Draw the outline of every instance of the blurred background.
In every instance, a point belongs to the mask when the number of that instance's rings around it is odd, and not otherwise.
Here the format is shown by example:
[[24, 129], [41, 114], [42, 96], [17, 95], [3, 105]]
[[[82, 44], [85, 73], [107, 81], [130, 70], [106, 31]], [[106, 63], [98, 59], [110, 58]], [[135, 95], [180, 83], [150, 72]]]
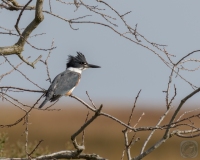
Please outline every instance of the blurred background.
[[[132, 123], [135, 124], [144, 111], [145, 115], [137, 126], [154, 126], [166, 109], [165, 102], [166, 94], [162, 92], [167, 89], [169, 77], [171, 70], [152, 52], [121, 37], [111, 30], [105, 27], [89, 24], [74, 24], [73, 27], [79, 30], [72, 30], [68, 23], [46, 14], [43, 22], [34, 30], [33, 34], [47, 33], [43, 35], [30, 38], [29, 42], [33, 45], [39, 48], [50, 48], [53, 40], [56, 49], [52, 50], [48, 63], [51, 78], [53, 79], [56, 75], [65, 70], [68, 55], [76, 55], [77, 50], [81, 52], [86, 56], [89, 63], [103, 67], [99, 69], [89, 69], [83, 72], [81, 81], [73, 93], [74, 94], [88, 103], [90, 102], [85, 92], [87, 91], [96, 105], [104, 104], [104, 111], [126, 122], [127, 122], [135, 98], [139, 90], [142, 89], [140, 96], [138, 100]], [[109, 0], [109, 4], [123, 15], [128, 11], [133, 11], [125, 17], [126, 22], [133, 27], [138, 24], [137, 31], [150, 41], [155, 43], [167, 45], [165, 48], [169, 54], [177, 55], [171, 59], [175, 62], [190, 52], [199, 49], [200, 35], [200, 12], [199, 8], [200, 4], [199, 0], [194, 0], [193, 2], [180, 0], [163, 2], [156, 0], [146, 2], [129, 0], [117, 2], [113, 0]], [[48, 146], [50, 152], [62, 150], [70, 146], [70, 137], [83, 123], [87, 114], [87, 109], [74, 99], [67, 97], [63, 97], [59, 101], [53, 108], [58, 108], [62, 110], [53, 112], [34, 110], [30, 115], [29, 136], [30, 142], [38, 141], [43, 138], [42, 148]], [[123, 136], [122, 132], [123, 127], [112, 121], [106, 118], [100, 117], [86, 129], [86, 153], [96, 153], [109, 159], [120, 159], [124, 146]], [[55, 1], [51, 1], [52, 12], [61, 16], [67, 19], [75, 18], [80, 16], [93, 14], [93, 16], [86, 20], [100, 21], [104, 22], [100, 16], [96, 16], [88, 10], [81, 6], [75, 13], [76, 6], [66, 5]], [[169, 159], [166, 154], [172, 157], [170, 159], [183, 159], [180, 154], [180, 144], [184, 139], [176, 138], [172, 138], [145, 159]], [[44, 89], [48, 89], [49, 85], [47, 78], [46, 69], [42, 63], [38, 61], [35, 70], [23, 63], [19, 68], [30, 79]], [[7, 124], [15, 122], [24, 113], [4, 100], [0, 102], [0, 120], [1, 124]], [[23, 88], [41, 90], [29, 82], [19, 73], [15, 71], [11, 74], [3, 78], [0, 83], [1, 86], [15, 86]], [[178, 77], [173, 76], [172, 86], [175, 83], [177, 90], [177, 95], [173, 103], [175, 109], [181, 99], [193, 91], [190, 85]], [[0, 133], [7, 132], [9, 139], [7, 147], [19, 141], [24, 141], [25, 137], [23, 133], [25, 126], [21, 123], [13, 128], [1, 128]], [[20, 12], [0, 9], [0, 26], [9, 29], [13, 29]], [[33, 105], [42, 94], [25, 92], [27, 93], [11, 93], [12, 96], [26, 104]], [[30, 45], [25, 45], [23, 56], [26, 57], [31, 56], [30, 61], [34, 61], [39, 55], [43, 55], [42, 60], [46, 59], [48, 52], [33, 49]], [[199, 70], [194, 72], [182, 71], [178, 72], [186, 79], [198, 87], [199, 85]], [[192, 109], [197, 109], [199, 106], [199, 95], [197, 94], [183, 106], [180, 114]], [[19, 25], [20, 28], [25, 28], [32, 20], [34, 16], [34, 11], [25, 11], [22, 16]], [[12, 45], [17, 42], [18, 37], [0, 34], [0, 46], [7, 46]], [[135, 135], [142, 139], [132, 148], [132, 155], [137, 155], [149, 132], [142, 132]], [[1, 65], [0, 75], [6, 73], [13, 68], [8, 64]], [[16, 55], [8, 56], [9, 61], [15, 65], [19, 64], [21, 61]], [[154, 143], [163, 132], [158, 132], [152, 139], [147, 147]], [[116, 20], [119, 31], [123, 32], [125, 27], [120, 20]], [[198, 63], [187, 64], [188, 69], [193, 69], [198, 67]], [[49, 10], [49, 1], [44, 1], [44, 10]], [[110, 10], [106, 8], [105, 13], [115, 17], [116, 15]], [[197, 53], [188, 58], [195, 59], [199, 59], [200, 57]], [[169, 93], [171, 98], [174, 93], [173, 86]], [[88, 0], [84, 2], [91, 5], [96, 3]], [[168, 122], [172, 111], [163, 124]], [[18, 0], [19, 4], [24, 4], [24, 0]], [[105, 8], [102, 4], [98, 4], [100, 8]], [[3, 62], [4, 58], [0, 56], [0, 61]], [[35, 0], [30, 4], [35, 6]], [[162, 53], [159, 54], [167, 59]], [[200, 142], [198, 138], [194, 141]]]
[[[29, 132], [29, 141], [28, 145], [31, 151], [41, 139], [43, 141], [38, 148], [35, 155], [43, 153], [51, 153], [63, 150], [70, 149], [74, 150], [71, 140], [71, 135], [75, 133], [83, 124], [88, 113], [87, 109], [80, 105], [74, 106], [72, 103], [71, 107], [67, 107], [59, 111], [45, 111], [35, 110], [30, 113], [29, 120], [30, 124], [28, 128]], [[125, 128], [113, 121], [105, 117], [100, 116], [85, 129], [85, 149], [84, 153], [94, 153], [111, 160], [121, 159], [122, 153], [124, 149], [124, 136], [122, 132]], [[147, 160], [167, 160], [169, 159], [178, 160], [186, 159], [181, 156], [181, 143], [185, 141], [195, 141], [199, 146], [199, 137], [195, 138], [181, 138], [174, 136], [168, 140], [153, 152], [144, 158]], [[3, 154], [15, 156], [17, 155], [24, 156], [25, 134], [25, 126], [22, 121], [20, 124], [10, 128], [1, 128], [1, 133], [7, 133], [8, 140], [5, 144]], [[151, 126], [155, 126], [161, 116], [164, 112], [164, 110], [152, 111], [152, 109], [142, 109], [142, 106], [137, 106], [130, 124], [135, 125], [141, 115], [145, 113], [137, 126], [138, 127]], [[0, 117], [1, 124], [9, 124], [14, 122], [24, 114], [18, 110], [5, 106], [1, 108]], [[131, 108], [125, 105], [120, 108], [115, 108], [111, 106], [103, 108], [103, 112], [110, 114], [127, 123]], [[128, 135], [130, 140], [134, 134], [135, 134], [135, 138], [141, 139], [132, 146], [131, 153], [132, 157], [137, 156], [140, 152], [145, 141], [150, 133], [149, 131], [135, 133], [130, 132]], [[150, 147], [158, 141], [164, 135], [164, 131], [160, 130], [155, 132], [148, 144], [146, 149]], [[191, 155], [196, 152], [194, 148], [188, 148], [184, 146], [186, 155]], [[168, 123], [173, 112], [167, 116], [161, 125]], [[82, 133], [77, 138], [78, 143], [82, 143]], [[188, 159], [199, 159], [199, 148], [197, 148], [197, 156], [194, 158], [186, 158]], [[199, 124], [199, 118], [191, 120], [196, 124]], [[90, 111], [89, 118], [93, 115]], [[184, 129], [182, 126], [177, 129]], [[62, 106], [55, 106], [59, 108]], [[126, 160], [126, 153], [124, 158]], [[178, 114], [179, 117], [182, 114]]]

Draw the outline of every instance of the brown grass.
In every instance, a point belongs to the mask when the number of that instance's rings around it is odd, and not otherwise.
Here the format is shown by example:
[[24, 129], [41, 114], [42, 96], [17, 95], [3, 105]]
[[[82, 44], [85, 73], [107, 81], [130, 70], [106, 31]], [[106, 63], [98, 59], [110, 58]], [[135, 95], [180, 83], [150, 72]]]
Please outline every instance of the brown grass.
[[[59, 111], [43, 111], [35, 110], [31, 113], [30, 117], [29, 134], [29, 141], [31, 142], [38, 141], [42, 139], [45, 141], [41, 145], [41, 147], [48, 146], [49, 150], [53, 152], [61, 150], [64, 150], [68, 147], [72, 147], [71, 144], [70, 137], [84, 122], [88, 111], [82, 106], [77, 106], [75, 107], [66, 108]], [[124, 128], [117, 123], [107, 118], [103, 117], [99, 117], [86, 129], [85, 142], [86, 149], [85, 152], [88, 153], [95, 153], [112, 160], [120, 159], [124, 148], [124, 141], [122, 131]], [[168, 159], [176, 160], [180, 160], [185, 159], [180, 156], [180, 145], [181, 141], [186, 140], [177, 137], [173, 137], [155, 151], [143, 159], [150, 160], [170, 160]], [[154, 126], [164, 111], [145, 109], [135, 110], [132, 121], [132, 124], [135, 124], [138, 119], [143, 112], [145, 112], [145, 116], [142, 119], [138, 126]], [[9, 142], [6, 147], [9, 149], [9, 145], [16, 143], [18, 141], [24, 142], [25, 140], [24, 130], [25, 126], [21, 123], [11, 128], [1, 128], [1, 132], [7, 132], [9, 137]], [[0, 124], [7, 124], [15, 122], [19, 118], [24, 114], [18, 109], [5, 106], [1, 107], [0, 118]], [[127, 122], [130, 112], [131, 108], [113, 108], [111, 107], [106, 109], [104, 107], [103, 111], [115, 116], [122, 121]], [[132, 148], [131, 152], [133, 157], [139, 153], [144, 142], [150, 132], [146, 131], [147, 132], [140, 132], [136, 134], [136, 137], [140, 137], [140, 141], [135, 145]], [[156, 142], [162, 135], [164, 131], [157, 131], [151, 140], [147, 147], [147, 148]], [[169, 121], [169, 116], [168, 116], [163, 124]], [[194, 138], [195, 141], [200, 142], [200, 138]], [[198, 156], [192, 160], [200, 159], [200, 156]], [[94, 114], [90, 113], [90, 117]], [[134, 134], [130, 133], [130, 137]], [[193, 122], [198, 123], [197, 120]], [[80, 141], [81, 136], [79, 136]]]

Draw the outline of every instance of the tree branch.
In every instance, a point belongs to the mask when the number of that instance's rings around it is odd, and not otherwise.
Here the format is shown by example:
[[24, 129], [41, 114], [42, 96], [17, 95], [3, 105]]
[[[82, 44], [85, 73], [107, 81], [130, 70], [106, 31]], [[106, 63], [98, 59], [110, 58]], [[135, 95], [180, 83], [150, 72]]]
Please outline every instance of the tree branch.
[[[18, 4], [18, 2], [16, 0], [8, 0], [6, 1], [6, 0], [2, 0], [6, 5], [1, 4], [3, 8], [4, 8], [11, 11], [14, 11], [15, 10], [15, 11], [22, 10], [24, 8], [24, 6]], [[35, 6], [26, 6], [24, 10], [35, 10]], [[10, 4], [9, 2], [11, 2]], [[9, 1], [9, 2], [6, 2]], [[11, 4], [12, 3], [12, 4]]]
[[[47, 160], [64, 159], [77, 159], [94, 160], [106, 160], [105, 158], [98, 156], [100, 155], [94, 154], [87, 154], [83, 153], [78, 155], [78, 152], [76, 151], [58, 151], [60, 152], [51, 153], [53, 154], [43, 155], [35, 158], [31, 158], [31, 160]], [[30, 160], [30, 158], [1, 158], [1, 160]]]
[[1, 47], [0, 48], [0, 53], [4, 55], [11, 55], [15, 54], [19, 56], [19, 58], [27, 64], [33, 67], [33, 69], [35, 64], [41, 57], [41, 56], [36, 59], [33, 63], [31, 63], [25, 60], [21, 54], [23, 52], [24, 46], [27, 41], [28, 38], [34, 29], [43, 21], [44, 17], [42, 10], [43, 8], [43, 0], [37, 0], [36, 4], [35, 17], [31, 23], [27, 26], [20, 36], [20, 37], [17, 43], [11, 46]]
[[[157, 148], [169, 138], [171, 138], [171, 135], [169, 134], [171, 126], [171, 125], [173, 122], [178, 113], [185, 102], [189, 99], [194, 95], [200, 91], [200, 88], [197, 89], [191, 93], [181, 100], [180, 104], [179, 105], [173, 115], [165, 132], [162, 138], [147, 150], [138, 156], [138, 157], [132, 159], [135, 160], [139, 160], [143, 158], [147, 155], [153, 151]], [[178, 136], [182, 136], [179, 134], [178, 135], [178, 131], [176, 135]], [[168, 112], [170, 108], [166, 111]]]

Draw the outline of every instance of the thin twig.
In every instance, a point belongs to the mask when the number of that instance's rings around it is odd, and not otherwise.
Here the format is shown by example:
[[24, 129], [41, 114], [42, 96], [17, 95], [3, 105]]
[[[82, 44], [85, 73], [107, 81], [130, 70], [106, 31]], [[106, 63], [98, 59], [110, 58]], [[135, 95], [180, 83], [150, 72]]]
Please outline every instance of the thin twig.
[[[83, 130], [82, 135], [82, 144], [80, 145], [84, 146], [85, 145], [84, 141], [85, 143], [85, 130]], [[89, 110], [86, 116], [85, 123], [87, 122], [89, 115]]]
[[96, 108], [96, 107], [94, 103], [90, 97], [87, 91], [86, 92], [86, 93], [91, 103], [94, 108], [95, 110]]
[[24, 11], [26, 7], [30, 4], [32, 0], [29, 0], [27, 4], [23, 7], [18, 17], [15, 25], [16, 31], [17, 31], [20, 36], [21, 34], [18, 27], [19, 22]]

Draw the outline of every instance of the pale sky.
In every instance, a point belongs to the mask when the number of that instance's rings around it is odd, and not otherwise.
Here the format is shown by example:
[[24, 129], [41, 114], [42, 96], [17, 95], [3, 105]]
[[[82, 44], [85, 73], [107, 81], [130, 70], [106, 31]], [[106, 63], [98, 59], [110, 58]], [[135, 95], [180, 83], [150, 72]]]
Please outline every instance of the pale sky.
[[[165, 106], [165, 95], [162, 91], [166, 90], [170, 72], [170, 70], [155, 54], [144, 48], [121, 37], [111, 30], [102, 26], [90, 24], [76, 24], [72, 26], [80, 29], [76, 31], [71, 29], [68, 23], [44, 13], [45, 19], [32, 34], [46, 33], [45, 35], [34, 37], [28, 40], [39, 48], [50, 48], [53, 38], [57, 48], [53, 50], [49, 59], [50, 75], [52, 79], [58, 74], [65, 70], [66, 62], [69, 55], [76, 55], [76, 51], [82, 52], [86, 57], [88, 63], [95, 64], [103, 67], [99, 69], [89, 69], [83, 72], [81, 81], [74, 91], [73, 94], [88, 102], [89, 102], [85, 91], [88, 91], [92, 99], [98, 105], [102, 103], [115, 105], [126, 102], [131, 107], [139, 90], [142, 89], [138, 104], [151, 103]], [[138, 32], [150, 41], [161, 44], [167, 45], [166, 50], [171, 54], [177, 55], [173, 59], [175, 63], [182, 57], [192, 51], [200, 49], [200, 21], [199, 17], [200, 13], [199, 7], [200, 1], [196, 0], [190, 1], [182, 0], [170, 1], [161, 1], [157, 0], [147, 1], [131, 0], [121, 1], [111, 0], [107, 2], [122, 14], [128, 11], [133, 11], [128, 15], [124, 17], [127, 23], [134, 28], [135, 24], [138, 24]], [[47, 77], [45, 67], [39, 62], [34, 69], [24, 64], [18, 68], [42, 88], [48, 89], [50, 83], [46, 81]], [[65, 5], [52, 1], [52, 11], [68, 19], [82, 15], [93, 14], [81, 6], [78, 11], [74, 12], [75, 7]], [[18, 72], [14, 72], [1, 81], [1, 86], [17, 86], [30, 89], [39, 89], [26, 81]], [[6, 28], [13, 29], [20, 11], [8, 11], [2, 8], [0, 11], [0, 26]], [[172, 84], [175, 84], [177, 88], [177, 96], [175, 102], [179, 102], [186, 95], [193, 91], [189, 85], [178, 77], [173, 79]], [[31, 56], [31, 62], [41, 54], [44, 60], [49, 52], [32, 49], [27, 43], [24, 48], [23, 57]], [[199, 71], [194, 72], [180, 71], [181, 74], [195, 85], [200, 87]], [[20, 29], [26, 27], [32, 20], [34, 16], [34, 11], [25, 11], [19, 24]], [[17, 93], [17, 97], [33, 103], [42, 94], [28, 92], [24, 94]], [[14, 44], [19, 37], [13, 37], [6, 35], [0, 35], [0, 46], [6, 46]], [[17, 56], [13, 55], [8, 57], [13, 64], [17, 64], [21, 62]], [[57, 104], [73, 102], [71, 103], [77, 103], [73, 99], [64, 97]], [[8, 64], [1, 66], [0, 75], [5, 73], [11, 69]], [[84, 20], [92, 20], [104, 22], [100, 16], [94, 16]], [[194, 104], [199, 102], [199, 94], [189, 101]], [[122, 23], [117, 21], [118, 29], [123, 31], [124, 27]], [[188, 58], [200, 59], [199, 52]], [[199, 66], [197, 62], [188, 66], [192, 69]], [[106, 13], [116, 18], [116, 15], [110, 12], [107, 7]], [[48, 1], [45, 1], [44, 9], [49, 10], [48, 5]], [[0, 57], [0, 63], [4, 61], [4, 57]], [[0, 29], [1, 32], [5, 30]]]

